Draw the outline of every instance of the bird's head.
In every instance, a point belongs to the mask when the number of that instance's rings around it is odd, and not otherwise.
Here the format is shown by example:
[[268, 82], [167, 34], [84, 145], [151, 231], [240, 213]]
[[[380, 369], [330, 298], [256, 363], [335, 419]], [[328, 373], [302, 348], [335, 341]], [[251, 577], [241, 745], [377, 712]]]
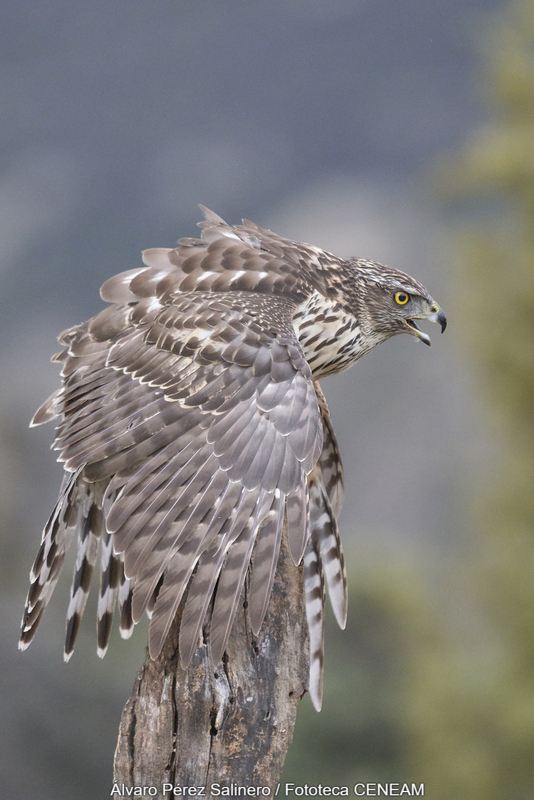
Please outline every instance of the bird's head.
[[439, 323], [443, 334], [447, 323], [445, 313], [427, 291], [424, 286], [403, 272], [368, 260], [353, 258], [351, 265], [355, 272], [354, 290], [351, 294], [351, 300], [364, 333], [384, 339], [403, 333], [408, 333], [418, 338], [427, 345], [431, 344], [430, 337], [418, 328], [418, 320], [426, 320]]

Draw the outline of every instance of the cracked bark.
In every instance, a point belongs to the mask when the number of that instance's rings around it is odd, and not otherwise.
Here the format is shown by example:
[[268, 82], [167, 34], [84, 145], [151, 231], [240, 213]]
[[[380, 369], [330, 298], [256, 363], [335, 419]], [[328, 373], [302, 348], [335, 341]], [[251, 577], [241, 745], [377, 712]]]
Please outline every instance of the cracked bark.
[[304, 601], [303, 570], [293, 564], [287, 545], [287, 529], [283, 538], [273, 591], [266, 617], [259, 635], [253, 636], [246, 608], [246, 587], [222, 663], [213, 666], [206, 643], [200, 645], [187, 670], [180, 668], [178, 654], [179, 611], [160, 657], [153, 662], [148, 655], [137, 677], [132, 694], [123, 711], [114, 763], [114, 781], [121, 787], [156, 787], [161, 797], [163, 784], [206, 787], [207, 797], [214, 782], [222, 786], [268, 787], [274, 792], [293, 733], [298, 702], [307, 689], [309, 644]]

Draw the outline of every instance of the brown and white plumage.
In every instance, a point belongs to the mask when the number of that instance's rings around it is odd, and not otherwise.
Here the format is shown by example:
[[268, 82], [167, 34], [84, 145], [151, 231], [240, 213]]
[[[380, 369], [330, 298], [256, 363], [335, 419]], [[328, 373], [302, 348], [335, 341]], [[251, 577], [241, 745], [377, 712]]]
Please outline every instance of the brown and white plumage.
[[[429, 342], [413, 320], [423, 317], [446, 324], [443, 313], [421, 285], [401, 272], [361, 259], [344, 261], [314, 247], [287, 240], [246, 221], [233, 228], [205, 208], [201, 239], [182, 239], [176, 249], [148, 249], [143, 255], [145, 266], [113, 277], [102, 286], [102, 298], [112, 304], [92, 319], [63, 333], [59, 340], [66, 348], [53, 358], [62, 363], [63, 386], [36, 412], [33, 425], [59, 417], [55, 446], [67, 473], [56, 508], [47, 524], [32, 575], [19, 646], [28, 647], [53, 589], [74, 531], [78, 536], [78, 553], [67, 620], [66, 658], [71, 656], [101, 541], [101, 574], [98, 610], [98, 653], [105, 655], [114, 607], [119, 601], [122, 635], [127, 636], [146, 610], [150, 616], [149, 650], [154, 659], [160, 652], [181, 600], [186, 597], [180, 632], [180, 656], [185, 666], [195, 650], [212, 597], [210, 644], [213, 661], [222, 658], [245, 578], [250, 568], [249, 612], [253, 631], [259, 631], [267, 608], [277, 562], [283, 524], [287, 517], [291, 555], [298, 565], [304, 556], [307, 613], [311, 640], [310, 691], [316, 707], [321, 705], [324, 589], [325, 577], [337, 621], [344, 627], [346, 616], [345, 573], [337, 523], [344, 493], [340, 455], [318, 378], [343, 370], [380, 341], [405, 331]], [[401, 305], [393, 298], [401, 292], [410, 298]]]

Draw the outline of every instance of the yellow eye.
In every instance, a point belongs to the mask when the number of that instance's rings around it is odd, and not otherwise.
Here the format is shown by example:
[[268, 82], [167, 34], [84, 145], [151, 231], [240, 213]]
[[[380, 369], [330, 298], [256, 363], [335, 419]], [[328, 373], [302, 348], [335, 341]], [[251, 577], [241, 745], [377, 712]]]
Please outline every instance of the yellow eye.
[[405, 305], [408, 301], [410, 299], [408, 294], [406, 292], [400, 291], [395, 294], [395, 301], [400, 305]]

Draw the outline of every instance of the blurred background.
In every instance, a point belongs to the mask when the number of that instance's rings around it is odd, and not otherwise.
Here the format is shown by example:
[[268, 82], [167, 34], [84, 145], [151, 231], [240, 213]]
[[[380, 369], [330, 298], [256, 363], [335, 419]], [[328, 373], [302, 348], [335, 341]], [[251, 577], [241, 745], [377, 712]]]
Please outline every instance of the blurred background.
[[9, 800], [89, 800], [110, 795], [113, 756], [120, 715], [144, 656], [145, 625], [126, 643], [115, 632], [105, 661], [95, 657], [94, 606], [88, 608], [74, 658], [65, 666], [61, 656], [70, 574], [64, 573], [31, 649], [22, 654], [15, 649], [29, 571], [44, 523], [56, 499], [61, 473], [50, 451], [52, 428], [27, 429], [34, 410], [58, 384], [58, 366], [49, 364], [60, 331], [100, 311], [99, 286], [108, 276], [140, 264], [140, 250], [195, 235], [199, 201], [235, 224], [243, 216], [286, 236], [313, 243], [341, 256], [362, 255], [401, 268], [422, 281], [447, 312], [450, 326], [442, 339], [434, 327], [432, 350], [408, 336], [391, 340], [344, 374], [323, 381], [345, 464], [347, 496], [341, 520], [350, 580], [349, 622], [344, 634], [328, 618], [325, 700], [319, 716], [305, 697], [284, 772], [286, 782], [339, 785], [361, 782], [424, 782], [431, 800], [524, 800], [534, 797], [534, 458], [532, 445], [534, 421], [534, 6], [526, 0], [277, 0], [267, 3], [158, 0], [94, 0], [88, 4], [4, 0], [0, 14], [2, 112], [0, 186], [0, 423], [1, 576], [0, 786]]

